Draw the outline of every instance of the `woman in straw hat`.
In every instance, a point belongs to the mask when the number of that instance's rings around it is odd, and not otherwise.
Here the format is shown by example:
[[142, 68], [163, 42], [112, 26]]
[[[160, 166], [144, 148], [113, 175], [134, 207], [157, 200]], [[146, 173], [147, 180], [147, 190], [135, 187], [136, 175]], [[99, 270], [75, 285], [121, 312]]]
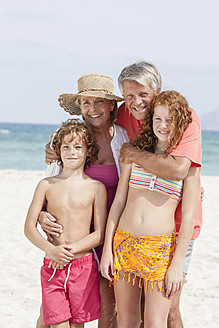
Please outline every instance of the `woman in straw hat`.
[[[78, 81], [78, 94], [62, 94], [59, 98], [59, 102], [61, 107], [72, 115], [82, 115], [85, 121], [90, 123], [93, 127], [99, 148], [98, 160], [87, 169], [85, 169], [85, 173], [94, 179], [101, 181], [105, 185], [107, 192], [107, 210], [109, 211], [114, 198], [121, 170], [121, 165], [119, 162], [120, 149], [123, 143], [129, 141], [126, 131], [121, 127], [115, 124], [118, 112], [116, 103], [124, 99], [113, 94], [114, 86], [112, 79], [106, 75], [102, 74], [87, 74], [80, 77]], [[116, 314], [113, 288], [110, 288], [107, 280], [101, 277], [101, 319], [99, 319], [98, 327], [103, 328], [112, 327], [116, 327]], [[48, 212], [41, 212], [39, 221], [43, 228], [47, 233], [56, 234], [60, 226], [55, 223], [55, 219]], [[60, 173], [60, 168], [55, 162], [52, 165], [48, 166], [47, 175], [52, 176]], [[95, 250], [99, 261], [102, 254], [102, 245]], [[43, 323], [42, 314], [38, 320], [37, 327], [46, 327]], [[48, 220], [52, 220], [54, 224], [53, 231], [47, 226]]]

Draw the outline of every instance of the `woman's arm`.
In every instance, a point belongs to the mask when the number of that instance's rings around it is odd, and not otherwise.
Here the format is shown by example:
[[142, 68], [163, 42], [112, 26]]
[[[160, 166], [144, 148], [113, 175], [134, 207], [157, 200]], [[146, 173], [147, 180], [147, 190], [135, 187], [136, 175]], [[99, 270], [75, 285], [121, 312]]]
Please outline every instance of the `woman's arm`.
[[38, 218], [39, 224], [40, 224], [42, 229], [47, 235], [50, 241], [51, 241], [53, 240], [52, 236], [59, 237], [60, 235], [63, 231], [63, 227], [59, 224], [56, 223], [56, 218], [48, 212], [44, 211], [41, 211], [39, 214]]
[[117, 189], [116, 195], [110, 210], [109, 217], [108, 216], [106, 231], [103, 252], [101, 262], [101, 274], [107, 279], [112, 281], [113, 279], [112, 274], [113, 276], [113, 258], [112, 247], [113, 239], [115, 232], [117, 226], [122, 213], [125, 207], [127, 199], [129, 183], [129, 180], [131, 172], [132, 164], [123, 165], [121, 175]]
[[57, 160], [57, 159], [56, 155], [54, 151], [50, 146], [51, 142], [49, 142], [49, 143], [45, 145], [45, 162], [48, 166], [49, 165]]
[[48, 182], [44, 179], [38, 185], [36, 189], [30, 206], [28, 211], [25, 223], [24, 232], [25, 236], [37, 247], [43, 251], [48, 254], [51, 259], [61, 262], [64, 264], [68, 263], [73, 257], [70, 252], [70, 248], [63, 245], [57, 247], [48, 242], [40, 233], [37, 229], [37, 219], [42, 207], [45, 202], [46, 198], [46, 191], [48, 186]]
[[175, 292], [181, 288], [183, 284], [183, 276], [182, 269], [185, 257], [192, 237], [197, 208], [198, 199], [199, 183], [199, 168], [195, 167], [191, 167], [189, 171], [188, 175], [184, 181], [184, 185], [182, 203], [182, 219], [178, 237], [176, 249], [170, 266], [167, 272], [166, 277], [165, 283], [166, 287], [166, 297], [172, 297], [175, 293]]

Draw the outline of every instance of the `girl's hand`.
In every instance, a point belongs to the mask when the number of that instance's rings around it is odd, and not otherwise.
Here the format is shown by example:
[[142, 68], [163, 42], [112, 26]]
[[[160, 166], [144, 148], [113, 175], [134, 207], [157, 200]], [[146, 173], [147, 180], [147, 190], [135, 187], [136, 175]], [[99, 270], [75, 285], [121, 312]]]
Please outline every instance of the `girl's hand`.
[[65, 265], [69, 263], [74, 257], [74, 255], [71, 251], [72, 247], [68, 245], [63, 245], [55, 246], [51, 244], [47, 252], [46, 251], [47, 255], [50, 259], [60, 263], [60, 264]]
[[113, 256], [112, 252], [106, 251], [108, 252], [104, 252], [104, 250], [101, 259], [100, 267], [102, 276], [110, 281], [112, 281], [114, 280], [113, 275], [114, 275], [113, 268]]
[[182, 268], [180, 265], [179, 267], [177, 266], [172, 264], [168, 269], [166, 274], [165, 281], [165, 296], [168, 298], [173, 298], [173, 297], [177, 291], [178, 291], [182, 288], [184, 279], [183, 280], [183, 275]]

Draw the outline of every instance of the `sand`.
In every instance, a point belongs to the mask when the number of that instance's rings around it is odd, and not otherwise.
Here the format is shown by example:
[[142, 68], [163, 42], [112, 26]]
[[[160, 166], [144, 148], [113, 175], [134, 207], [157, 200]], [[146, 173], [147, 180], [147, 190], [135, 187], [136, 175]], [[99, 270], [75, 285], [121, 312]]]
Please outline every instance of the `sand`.
[[[27, 210], [37, 183], [44, 176], [44, 172], [38, 171], [30, 171], [0, 170], [0, 212], [1, 216], [0, 227], [1, 270], [0, 275], [0, 291], [1, 295], [0, 306], [0, 327], [5, 327], [30, 328], [35, 327], [36, 320], [38, 316], [41, 297], [40, 287], [39, 272], [43, 257], [43, 253], [35, 247], [24, 237], [23, 228]], [[218, 228], [219, 224], [218, 218], [219, 212], [219, 177], [202, 176], [202, 182], [205, 192], [203, 205], [204, 213], [204, 224], [200, 235], [195, 244], [191, 264], [186, 283], [184, 287], [181, 303], [181, 310], [185, 328], [214, 328], [219, 327], [219, 314], [218, 310], [219, 286], [219, 246]], [[98, 327], [94, 322], [85, 325], [91, 328]]]

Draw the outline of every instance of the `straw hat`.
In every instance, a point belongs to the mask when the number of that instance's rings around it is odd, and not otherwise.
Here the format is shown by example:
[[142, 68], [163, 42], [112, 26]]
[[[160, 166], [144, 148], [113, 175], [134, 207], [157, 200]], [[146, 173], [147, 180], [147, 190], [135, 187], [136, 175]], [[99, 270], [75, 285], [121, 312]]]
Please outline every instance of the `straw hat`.
[[78, 80], [78, 94], [63, 94], [59, 96], [58, 100], [60, 105], [64, 110], [72, 115], [80, 115], [81, 111], [79, 106], [76, 101], [79, 96], [85, 96], [98, 97], [110, 100], [123, 101], [123, 98], [120, 97], [113, 94], [114, 88], [113, 80], [108, 76], [104, 74], [96, 73], [86, 74], [82, 76]]

